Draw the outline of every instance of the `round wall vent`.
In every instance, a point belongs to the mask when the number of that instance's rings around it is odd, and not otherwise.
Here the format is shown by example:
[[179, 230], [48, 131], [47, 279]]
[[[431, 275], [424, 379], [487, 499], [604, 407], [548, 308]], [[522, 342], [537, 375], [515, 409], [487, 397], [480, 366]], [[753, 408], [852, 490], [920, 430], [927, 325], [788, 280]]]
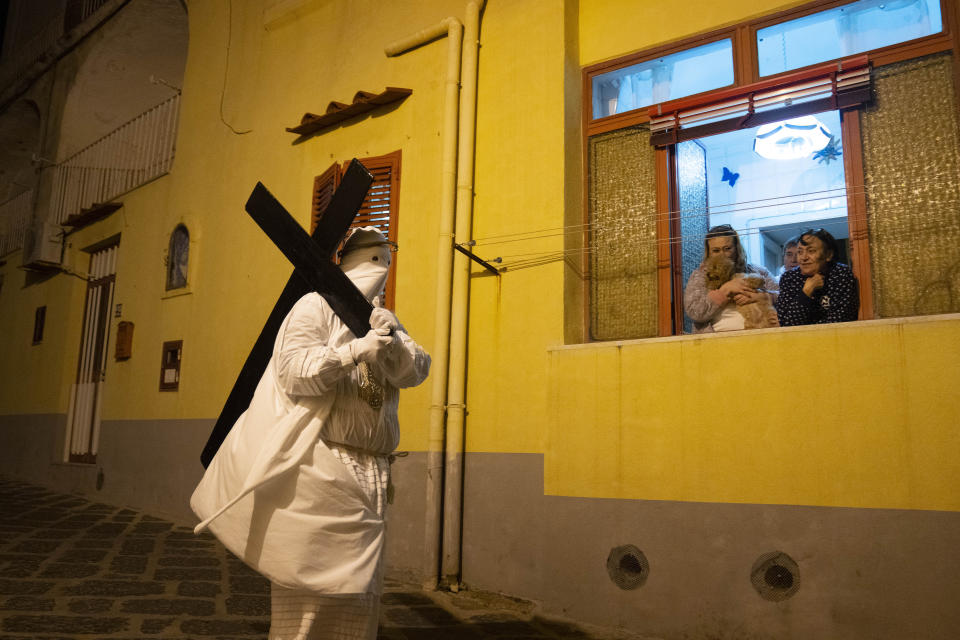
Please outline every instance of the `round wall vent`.
[[761, 555], [752, 566], [750, 579], [753, 586], [762, 598], [772, 601], [781, 601], [791, 597], [796, 593], [800, 585], [800, 579], [799, 568], [796, 562], [785, 553], [778, 551], [774, 551]]
[[643, 585], [646, 581], [650, 571], [649, 564], [643, 552], [633, 545], [625, 545], [613, 548], [608, 555], [606, 566], [610, 578], [620, 589], [627, 590], [635, 589]]

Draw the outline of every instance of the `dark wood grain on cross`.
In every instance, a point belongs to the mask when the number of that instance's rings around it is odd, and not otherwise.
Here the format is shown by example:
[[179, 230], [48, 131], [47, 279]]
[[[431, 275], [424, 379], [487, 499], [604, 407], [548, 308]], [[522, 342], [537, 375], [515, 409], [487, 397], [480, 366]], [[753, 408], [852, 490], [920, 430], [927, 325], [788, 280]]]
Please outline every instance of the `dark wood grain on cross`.
[[311, 237], [261, 183], [257, 183], [244, 208], [288, 259], [295, 268], [246, 360], [201, 454], [201, 463], [207, 467], [236, 421], [249, 406], [255, 390], [272, 355], [275, 338], [287, 314], [301, 297], [312, 290], [318, 292], [355, 336], [360, 337], [367, 333], [372, 305], [333, 261], [333, 254], [352, 223], [374, 179], [358, 160], [353, 159]]

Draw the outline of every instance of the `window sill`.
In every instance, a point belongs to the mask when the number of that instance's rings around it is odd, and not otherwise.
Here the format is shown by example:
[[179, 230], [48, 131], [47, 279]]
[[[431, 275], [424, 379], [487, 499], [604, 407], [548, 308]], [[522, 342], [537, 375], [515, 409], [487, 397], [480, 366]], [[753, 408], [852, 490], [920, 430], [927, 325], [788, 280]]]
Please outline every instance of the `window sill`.
[[161, 299], [165, 299], [174, 298], [178, 297], [192, 294], [192, 289], [188, 284], [188, 286], [176, 289], [171, 290], [167, 290], [161, 295]]
[[960, 313], [890, 318], [838, 323], [809, 325], [723, 332], [647, 338], [613, 341], [602, 341], [565, 345], [555, 345], [547, 348], [548, 352], [583, 349], [594, 349], [671, 342], [694, 342], [704, 340], [737, 340], [767, 334], [775, 334], [834, 331], [838, 330], [855, 331], [863, 327], [890, 325], [898, 326], [948, 321], [960, 322]]

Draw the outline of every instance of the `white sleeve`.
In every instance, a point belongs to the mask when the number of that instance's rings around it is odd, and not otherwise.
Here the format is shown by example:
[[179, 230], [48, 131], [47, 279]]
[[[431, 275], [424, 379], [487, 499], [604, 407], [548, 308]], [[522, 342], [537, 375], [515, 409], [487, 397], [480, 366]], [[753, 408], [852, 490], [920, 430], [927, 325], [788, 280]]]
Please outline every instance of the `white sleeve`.
[[289, 395], [314, 396], [321, 395], [334, 388], [338, 380], [349, 373], [356, 365], [348, 344], [338, 347], [328, 346], [331, 311], [321, 297], [309, 294], [299, 300], [289, 314], [281, 330], [280, 343], [276, 355], [277, 377], [282, 389]]
[[399, 340], [399, 344], [395, 346], [385, 354], [378, 358], [378, 364], [389, 382], [396, 388], [403, 388], [417, 386], [426, 378], [429, 372], [431, 361], [430, 357], [401, 327], [396, 330], [396, 335]]

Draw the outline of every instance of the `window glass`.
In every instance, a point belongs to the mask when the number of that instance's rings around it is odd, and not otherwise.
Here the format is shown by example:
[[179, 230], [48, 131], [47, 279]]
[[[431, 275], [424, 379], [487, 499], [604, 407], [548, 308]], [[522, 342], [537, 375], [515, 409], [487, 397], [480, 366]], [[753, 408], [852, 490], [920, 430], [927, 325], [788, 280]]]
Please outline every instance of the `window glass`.
[[876, 101], [864, 110], [862, 122], [864, 176], [874, 295], [879, 317], [889, 317], [960, 312], [960, 147], [957, 143], [960, 133], [953, 82], [955, 63], [950, 52], [876, 68]]
[[595, 76], [592, 81], [593, 118], [600, 118], [731, 85], [734, 81], [732, 43], [731, 39], [725, 39]]
[[757, 31], [759, 76], [766, 76], [864, 52], [942, 32], [940, 0], [860, 0], [853, 3], [761, 29]]
[[171, 290], [186, 287], [187, 283], [187, 270], [189, 254], [189, 232], [183, 224], [177, 226], [171, 235], [170, 239], [168, 255], [166, 289]]
[[591, 137], [589, 141], [589, 205], [591, 249], [589, 253], [590, 297], [590, 338], [597, 340], [610, 340], [652, 337], [658, 334], [658, 298], [656, 225], [657, 215], [655, 149], [651, 146], [649, 131], [639, 127], [631, 127]]
[[[776, 281], [788, 265], [784, 262], [786, 248], [798, 234], [810, 228], [824, 228], [838, 241], [839, 261], [849, 265], [846, 182], [843, 164], [839, 112], [832, 111], [686, 141], [677, 145], [677, 187], [680, 200], [679, 225], [683, 284], [690, 283], [693, 272], [705, 261], [705, 236], [708, 229], [720, 225], [729, 225], [736, 231], [746, 264], [764, 268]], [[683, 292], [694, 300], [692, 305], [685, 304], [684, 332], [693, 332], [731, 330], [726, 315], [702, 316], [696, 301], [704, 298], [703, 286], [695, 285]]]
[[[703, 199], [708, 206], [688, 212], [694, 218], [707, 214], [703, 229], [728, 223], [738, 231], [748, 262], [763, 267], [776, 275], [782, 267], [780, 249], [787, 239], [810, 227], [825, 227], [840, 241], [848, 237], [846, 227], [847, 205], [839, 112], [832, 111], [706, 137], [693, 141], [705, 150], [703, 168], [707, 194]], [[687, 171], [678, 174], [681, 201], [686, 191], [703, 189], [699, 181], [685, 178]], [[694, 244], [703, 258], [703, 236], [683, 239]], [[772, 143], [769, 151], [761, 143]], [[813, 144], [804, 144], [808, 138]]]

